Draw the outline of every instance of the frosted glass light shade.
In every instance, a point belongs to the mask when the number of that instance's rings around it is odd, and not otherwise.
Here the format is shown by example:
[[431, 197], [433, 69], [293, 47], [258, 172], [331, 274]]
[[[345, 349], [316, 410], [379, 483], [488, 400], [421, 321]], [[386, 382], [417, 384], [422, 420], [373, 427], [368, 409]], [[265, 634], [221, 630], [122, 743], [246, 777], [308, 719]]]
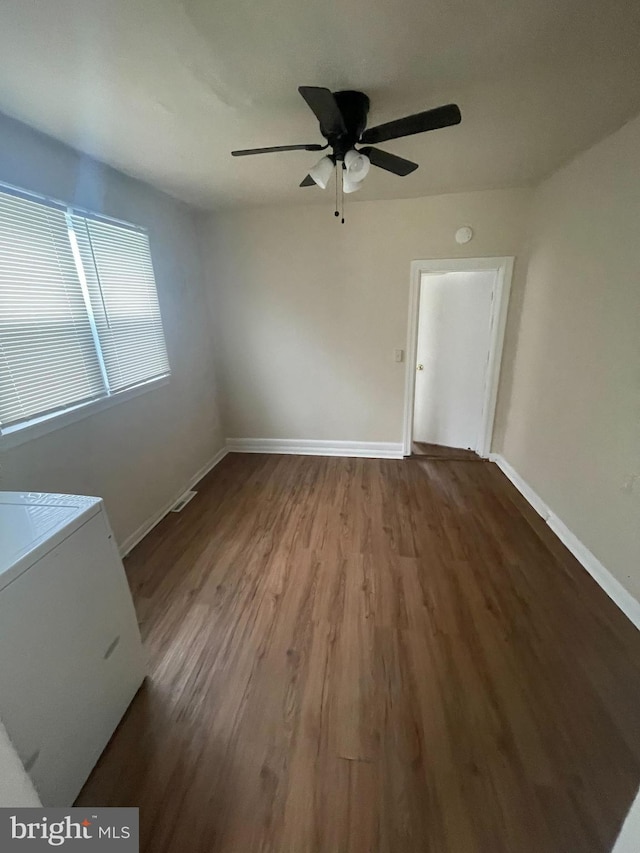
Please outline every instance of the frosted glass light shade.
[[362, 181], [355, 181], [350, 179], [347, 169], [343, 170], [343, 171], [343, 192], [346, 194], [355, 192], [359, 190], [362, 185]]
[[310, 177], [314, 180], [315, 183], [323, 189], [326, 188], [334, 169], [334, 164], [330, 157], [324, 155], [309, 172]]
[[351, 148], [345, 155], [344, 160], [345, 168], [350, 182], [358, 182], [364, 179], [368, 173], [370, 168], [370, 161], [367, 156]]

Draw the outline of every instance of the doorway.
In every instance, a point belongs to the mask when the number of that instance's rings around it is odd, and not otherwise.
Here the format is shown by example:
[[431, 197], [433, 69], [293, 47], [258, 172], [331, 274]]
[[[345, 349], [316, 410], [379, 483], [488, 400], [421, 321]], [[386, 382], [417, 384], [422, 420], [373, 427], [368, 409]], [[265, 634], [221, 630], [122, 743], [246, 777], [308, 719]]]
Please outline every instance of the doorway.
[[443, 449], [459, 458], [475, 454], [486, 459], [490, 451], [507, 307], [513, 262], [512, 258], [468, 259], [417, 261], [412, 264], [404, 422], [404, 455], [411, 455], [413, 451], [438, 457]]

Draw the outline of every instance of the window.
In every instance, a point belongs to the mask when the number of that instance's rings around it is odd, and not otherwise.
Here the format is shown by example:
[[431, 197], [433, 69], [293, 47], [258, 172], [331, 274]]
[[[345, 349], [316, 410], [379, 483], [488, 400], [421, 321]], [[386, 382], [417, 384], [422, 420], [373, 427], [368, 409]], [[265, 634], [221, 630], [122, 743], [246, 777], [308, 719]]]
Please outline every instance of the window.
[[142, 230], [47, 201], [41, 201], [2, 189], [0, 193], [0, 434], [7, 435], [95, 401], [118, 397], [169, 375], [169, 367], [147, 235]]

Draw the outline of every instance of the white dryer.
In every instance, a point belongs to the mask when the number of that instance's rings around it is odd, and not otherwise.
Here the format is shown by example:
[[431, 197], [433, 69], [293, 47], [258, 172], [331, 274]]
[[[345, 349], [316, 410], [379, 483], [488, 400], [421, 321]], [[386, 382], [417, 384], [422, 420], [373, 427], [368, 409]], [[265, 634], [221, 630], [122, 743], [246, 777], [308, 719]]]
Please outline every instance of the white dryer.
[[33, 493], [0, 492], [0, 716], [45, 806], [71, 805], [145, 677], [145, 662], [131, 594], [101, 498]]

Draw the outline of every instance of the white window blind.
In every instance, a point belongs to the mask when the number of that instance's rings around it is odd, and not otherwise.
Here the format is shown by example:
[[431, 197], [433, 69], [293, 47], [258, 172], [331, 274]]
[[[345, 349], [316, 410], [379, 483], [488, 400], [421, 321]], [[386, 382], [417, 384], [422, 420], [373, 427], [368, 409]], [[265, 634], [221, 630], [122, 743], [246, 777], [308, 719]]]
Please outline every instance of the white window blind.
[[170, 373], [147, 235], [138, 229], [103, 220], [70, 208], [0, 190], [0, 432], [21, 427], [36, 419], [53, 415], [96, 399], [112, 396]]
[[69, 241], [64, 212], [0, 192], [0, 423], [5, 426], [100, 396], [105, 391], [81, 285]]
[[75, 215], [72, 222], [86, 276], [96, 326], [110, 390], [115, 392], [168, 373], [169, 367], [148, 241], [145, 233]]

